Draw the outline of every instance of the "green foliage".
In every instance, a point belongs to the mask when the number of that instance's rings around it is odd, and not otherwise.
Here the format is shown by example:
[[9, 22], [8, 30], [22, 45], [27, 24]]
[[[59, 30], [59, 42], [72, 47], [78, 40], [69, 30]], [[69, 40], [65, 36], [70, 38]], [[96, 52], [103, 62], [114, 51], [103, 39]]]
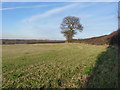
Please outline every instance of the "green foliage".
[[114, 46], [109, 46], [111, 47], [108, 47], [106, 51], [101, 53], [100, 55], [99, 53], [99, 55], [94, 68], [92, 68], [92, 72], [90, 73], [90, 77], [88, 79], [87, 83], [85, 87], [94, 88], [102, 88], [100, 87], [107, 88], [105, 87], [113, 88], [113, 87], [115, 88], [116, 87], [117, 89], [118, 85], [118, 51], [117, 53], [118, 48]]
[[[15, 45], [3, 45], [3, 67], [2, 65], [3, 71], [3, 80], [2, 87], [5, 88], [11, 87], [12, 88], [21, 88], [19, 87], [27, 88], [31, 87], [32, 88], [50, 88], [50, 87], [54, 88], [58, 88], [62, 87], [66, 88], [73, 87], [73, 88], [78, 87], [84, 87], [88, 77], [90, 76], [93, 71], [94, 66], [95, 66], [97, 61], [100, 60], [99, 64], [102, 64], [103, 60], [102, 62], [98, 57], [103, 51], [106, 51], [107, 47], [108, 46], [100, 46], [84, 44], [77, 44], [68, 43], [70, 44], [63, 43], [65, 44], [43, 44]], [[105, 56], [102, 56], [104, 60], [106, 60], [110, 58], [113, 59], [112, 53], [111, 53], [109, 58]], [[111, 80], [110, 81], [114, 78], [113, 77], [116, 77], [116, 73], [113, 72], [113, 74], [110, 73], [112, 76]], [[103, 83], [105, 86], [106, 81], [104, 82], [104, 81], [99, 83], [101, 84]], [[101, 78], [103, 78], [105, 79], [103, 75]], [[97, 86], [99, 84], [95, 84], [97, 88]], [[112, 87], [115, 87], [115, 85], [112, 85]], [[105, 87], [109, 87], [109, 84], [108, 86]], [[104, 67], [101, 68], [104, 69]], [[108, 73], [109, 75], [109, 72], [107, 72]]]

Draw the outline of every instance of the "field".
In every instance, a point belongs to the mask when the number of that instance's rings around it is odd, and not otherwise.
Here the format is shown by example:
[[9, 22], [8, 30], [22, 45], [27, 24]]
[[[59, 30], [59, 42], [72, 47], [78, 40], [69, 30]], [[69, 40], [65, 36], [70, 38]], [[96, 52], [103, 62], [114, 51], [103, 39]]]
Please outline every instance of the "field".
[[84, 87], [82, 88], [89, 87], [118, 87], [117, 82], [117, 77], [118, 73], [117, 72], [118, 68], [117, 61], [118, 60], [117, 55], [117, 48], [115, 47], [109, 47], [106, 45], [102, 45], [96, 46], [98, 45], [93, 45], [74, 43], [58, 43], [60, 44], [54, 43], [55, 44], [49, 43], [51, 44], [29, 44], [9, 45], [2, 45], [3, 49], [2, 54], [3, 52], [2, 63], [2, 68], [3, 76], [2, 87], [5, 88], [18, 88], [22, 87], [24, 88], [28, 87], [35, 88], [51, 88], [49, 87], [56, 88], [61, 88], [59, 87], [67, 88]]

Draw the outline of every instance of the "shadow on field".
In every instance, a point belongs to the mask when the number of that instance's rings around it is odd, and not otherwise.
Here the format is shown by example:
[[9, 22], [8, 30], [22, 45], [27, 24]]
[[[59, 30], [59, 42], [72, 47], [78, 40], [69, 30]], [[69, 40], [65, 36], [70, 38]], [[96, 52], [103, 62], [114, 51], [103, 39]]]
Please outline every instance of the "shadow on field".
[[109, 46], [105, 52], [103, 52], [99, 55], [98, 56], [96, 63], [87, 79], [86, 82], [83, 87], [86, 88], [118, 88], [118, 60], [120, 60], [118, 53], [118, 47], [114, 46]]

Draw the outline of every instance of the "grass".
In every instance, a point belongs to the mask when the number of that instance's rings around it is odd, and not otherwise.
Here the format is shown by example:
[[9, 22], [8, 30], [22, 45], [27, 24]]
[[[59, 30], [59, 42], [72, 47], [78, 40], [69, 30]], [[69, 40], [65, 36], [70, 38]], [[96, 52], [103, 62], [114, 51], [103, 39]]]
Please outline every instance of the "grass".
[[[28, 87], [33, 88], [50, 88], [50, 87], [54, 88], [58, 88], [62, 87], [67, 88], [74, 87], [72, 88], [79, 87], [86, 87], [90, 85], [88, 83], [89, 79], [88, 79], [95, 70], [93, 70], [99, 59], [98, 58], [98, 57], [101, 53], [107, 51], [107, 45], [98, 46], [94, 45], [82, 44], [78, 44], [72, 43], [68, 44], [64, 43], [65, 44], [32, 44], [12, 45], [3, 45], [2, 69], [3, 75], [3, 80], [2, 87], [5, 88], [18, 88], [22, 87], [24, 88]], [[93, 81], [92, 85], [97, 87], [97, 83], [95, 85]], [[104, 60], [107, 59], [104, 54], [104, 57], [102, 56]], [[112, 77], [116, 77], [116, 73], [112, 75]], [[113, 59], [114, 56], [110, 56], [109, 58]], [[105, 83], [104, 85], [100, 84], [100, 87], [104, 86], [105, 87]], [[100, 83], [104, 83], [107, 81], [103, 81]], [[115, 87], [116, 84], [111, 87]], [[108, 87], [111, 85], [107, 85], [106, 87]]]

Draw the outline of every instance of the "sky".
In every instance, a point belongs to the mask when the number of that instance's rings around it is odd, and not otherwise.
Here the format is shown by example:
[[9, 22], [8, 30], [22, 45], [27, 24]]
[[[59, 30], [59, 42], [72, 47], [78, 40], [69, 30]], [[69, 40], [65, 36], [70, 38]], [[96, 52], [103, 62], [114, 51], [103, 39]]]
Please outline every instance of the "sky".
[[119, 2], [119, 0], [0, 0], [3, 2]]
[[65, 37], [59, 32], [61, 32], [60, 25], [64, 17], [69, 16], [74, 16], [80, 18], [80, 22], [83, 26], [84, 27], [82, 32], [78, 32], [75, 36], [76, 39], [94, 37], [103, 35], [108, 34], [116, 30], [117, 30], [118, 26], [118, 17], [117, 19], [118, 13], [118, 3], [116, 2], [3, 2], [2, 4], [2, 8], [0, 8], [0, 10], [2, 13], [2, 38], [5, 39], [39, 39], [58, 40], [65, 40]]

